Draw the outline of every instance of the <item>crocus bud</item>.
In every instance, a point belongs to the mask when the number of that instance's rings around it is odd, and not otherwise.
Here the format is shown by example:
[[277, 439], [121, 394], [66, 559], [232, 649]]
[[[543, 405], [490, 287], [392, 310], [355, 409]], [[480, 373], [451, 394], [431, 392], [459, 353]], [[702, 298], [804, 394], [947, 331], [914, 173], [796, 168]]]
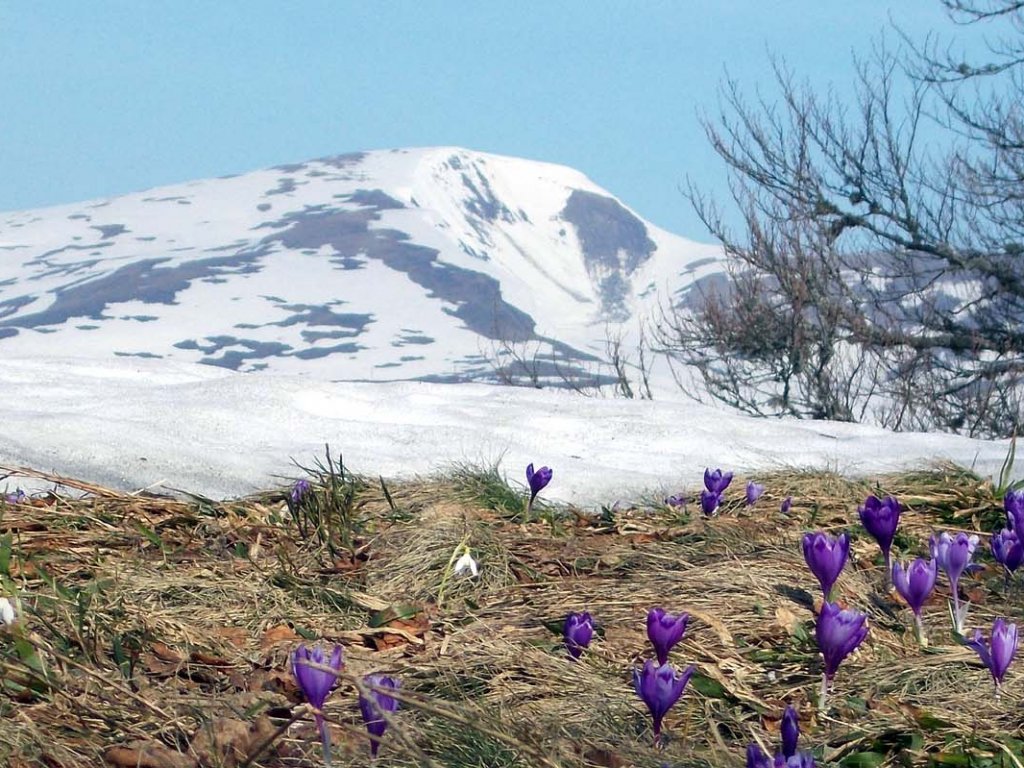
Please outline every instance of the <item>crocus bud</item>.
[[1017, 650], [1018, 644], [1017, 626], [1013, 624], [1007, 624], [1004, 618], [996, 618], [993, 624], [990, 641], [987, 646], [980, 630], [975, 630], [972, 640], [964, 642], [977, 652], [982, 662], [989, 670], [998, 691]]
[[761, 484], [758, 484], [753, 481], [748, 481], [745, 494], [747, 506], [751, 506], [756, 503], [756, 502], [765, 491], [765, 486]]
[[371, 736], [376, 737], [371, 739], [371, 753], [373, 758], [377, 757], [381, 739], [387, 727], [387, 721], [382, 717], [382, 713], [391, 713], [397, 711], [399, 704], [398, 700], [388, 695], [388, 691], [399, 690], [401, 681], [389, 676], [379, 675], [368, 675], [363, 678], [363, 682], [367, 689], [366, 693], [359, 696], [359, 703], [361, 714], [367, 729]]
[[758, 744], [752, 742], [747, 746], [746, 755], [746, 768], [773, 768], [773, 761], [761, 748]]
[[717, 510], [721, 501], [721, 495], [718, 493], [702, 489], [700, 497], [701, 508], [703, 513], [707, 516], [713, 515]]
[[549, 484], [553, 475], [553, 470], [545, 465], [535, 472], [533, 462], [526, 467], [526, 474], [527, 480], [531, 493], [531, 503], [540, 491]]
[[565, 645], [572, 659], [578, 659], [585, 648], [589, 646], [594, 633], [593, 621], [589, 612], [574, 613], [570, 612], [565, 619], [563, 633]]
[[968, 567], [979, 540], [978, 536], [959, 532], [955, 537], [944, 531], [937, 539], [934, 535], [930, 537], [930, 549], [932, 556], [949, 579], [953, 604], [952, 611], [954, 630], [958, 634], [963, 632], [963, 626], [969, 604], [960, 606], [958, 584], [961, 576]]
[[292, 669], [298, 686], [309, 703], [314, 709], [314, 718], [323, 738], [327, 740], [324, 721], [321, 712], [328, 695], [337, 682], [337, 674], [343, 666], [343, 646], [335, 645], [328, 659], [323, 647], [319, 644], [311, 648], [301, 643], [292, 654]]
[[785, 708], [780, 728], [781, 732], [781, 739], [782, 753], [787, 759], [792, 757], [797, 754], [798, 741], [800, 733], [798, 719], [798, 714], [795, 708], [791, 704]]
[[1016, 530], [1005, 528], [1000, 532], [992, 536], [991, 547], [994, 558], [1010, 573], [1015, 572], [1024, 561], [1024, 545], [1021, 541], [1020, 536]]
[[652, 716], [654, 735], [656, 742], [661, 733], [662, 722], [665, 715], [680, 697], [695, 669], [692, 664], [678, 676], [674, 667], [669, 664], [657, 666], [653, 660], [646, 660], [643, 670], [633, 669], [634, 689], [647, 706]]
[[783, 514], [789, 514], [792, 504], [792, 496], [787, 496], [781, 503], [780, 508], [780, 512]]
[[916, 616], [920, 615], [921, 609], [933, 590], [935, 585], [937, 574], [937, 564], [934, 559], [926, 561], [922, 558], [917, 558], [905, 569], [899, 561], [893, 563], [892, 570], [892, 581], [897, 591], [906, 602]]
[[661, 608], [656, 608], [649, 611], [647, 615], [647, 635], [655, 650], [659, 666], [667, 663], [669, 651], [683, 638], [689, 618], [689, 614], [685, 612], [675, 616], [668, 614]]
[[961, 531], [954, 537], [947, 532], [943, 532], [937, 539], [934, 535], [930, 537], [930, 548], [932, 557], [937, 561], [938, 565], [946, 574], [955, 593], [957, 589], [959, 579], [970, 563], [979, 540], [978, 535], [969, 535]]
[[1004, 507], [1007, 518], [1007, 524], [1009, 528], [1018, 532], [1018, 534], [1024, 536], [1024, 490], [1009, 490], [1004, 497]]
[[871, 494], [866, 499], [863, 505], [858, 508], [859, 516], [864, 527], [867, 531], [878, 543], [884, 556], [887, 574], [891, 565], [890, 554], [891, 548], [901, 515], [901, 506], [895, 497], [889, 496], [882, 500]]
[[312, 489], [311, 483], [305, 479], [298, 479], [293, 485], [289, 494], [289, 500], [293, 508], [299, 506]]
[[824, 662], [824, 672], [826, 680], [831, 680], [836, 673], [841, 662], [860, 645], [868, 634], [867, 618], [865, 614], [852, 610], [843, 610], [834, 603], [827, 602], [823, 605], [816, 624], [816, 637]]
[[704, 483], [708, 492], [721, 496], [733, 479], [733, 473], [729, 472], [723, 473], [721, 469], [715, 469], [713, 472], [707, 467], [704, 474]]
[[828, 600], [833, 587], [847, 560], [850, 542], [849, 535], [845, 532], [834, 538], [823, 532], [805, 534], [802, 540], [803, 554], [808, 567], [818, 580], [822, 589], [826, 601]]

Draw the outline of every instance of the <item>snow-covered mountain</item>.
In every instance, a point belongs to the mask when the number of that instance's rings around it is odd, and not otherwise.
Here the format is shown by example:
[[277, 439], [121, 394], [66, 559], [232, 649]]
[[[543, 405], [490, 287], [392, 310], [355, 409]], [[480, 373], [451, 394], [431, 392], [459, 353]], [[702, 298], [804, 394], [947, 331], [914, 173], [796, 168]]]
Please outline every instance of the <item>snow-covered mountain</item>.
[[301, 373], [332, 380], [484, 380], [494, 377], [494, 351], [511, 345], [566, 369], [590, 369], [604, 353], [608, 327], [628, 327], [662, 299], [680, 300], [694, 281], [713, 278], [722, 268], [719, 249], [691, 242], [654, 227], [579, 172], [559, 166], [447, 147], [349, 154], [67, 206], [0, 214], [0, 352], [4, 357], [73, 356], [93, 358], [140, 357], [204, 363], [238, 370]]

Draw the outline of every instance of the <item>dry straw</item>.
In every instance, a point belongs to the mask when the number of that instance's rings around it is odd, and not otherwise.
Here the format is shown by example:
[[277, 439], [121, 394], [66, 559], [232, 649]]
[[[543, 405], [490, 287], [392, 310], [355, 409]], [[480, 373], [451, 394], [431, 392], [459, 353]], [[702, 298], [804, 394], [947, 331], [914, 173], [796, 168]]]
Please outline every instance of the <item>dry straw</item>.
[[[800, 709], [803, 746], [828, 763], [882, 764], [900, 754], [909, 762], [986, 760], [1014, 766], [1021, 755], [1019, 708], [1023, 675], [1012, 667], [998, 703], [974, 654], [950, 638], [942, 593], [923, 612], [931, 647], [919, 649], [910, 612], [885, 587], [877, 546], [858, 526], [856, 509], [868, 493], [895, 494], [907, 508], [894, 549], [902, 557], [924, 554], [928, 534], [939, 528], [989, 533], [1000, 512], [991, 484], [958, 467], [943, 466], [867, 480], [794, 470], [755, 478], [768, 489], [753, 507], [744, 506], [741, 478], [712, 521], [658, 505], [590, 515], [549, 508], [548, 521], [525, 523], [496, 490], [493, 471], [482, 471], [475, 487], [468, 467], [457, 487], [441, 478], [401, 483], [359, 482], [348, 544], [330, 549], [298, 539], [281, 490], [227, 502], [126, 493], [24, 469], [6, 471], [53, 482], [59, 492], [0, 507], [0, 594], [21, 598], [19, 629], [0, 633], [0, 764], [22, 766], [317, 766], [317, 738], [288, 670], [288, 654], [298, 642], [320, 639], [345, 644], [347, 667], [325, 709], [339, 766], [366, 766], [370, 747], [356, 707], [358, 679], [375, 671], [401, 678], [401, 710], [390, 714], [379, 765], [492, 766], [736, 766], [750, 741], [772, 744], [786, 702]], [[844, 663], [826, 715], [813, 708], [822, 665], [813, 641], [814, 611], [821, 592], [802, 561], [799, 540], [805, 530], [852, 533], [851, 560], [835, 587], [838, 600], [869, 613], [871, 632], [862, 649]], [[630, 670], [651, 654], [645, 635], [645, 612], [656, 605], [692, 614], [685, 639], [671, 651], [672, 663], [698, 665], [689, 690], [666, 718], [664, 750], [652, 750], [647, 714], [631, 689]], [[973, 603], [971, 626], [990, 626], [993, 615], [1020, 615], [1020, 597], [1003, 597], [998, 572], [993, 567], [964, 579]], [[584, 609], [594, 616], [599, 633], [578, 663], [568, 663], [558, 630], [565, 614]], [[481, 566], [479, 578], [450, 576], [451, 555], [466, 543]], [[791, 494], [795, 502], [789, 515], [779, 513], [779, 502]]]

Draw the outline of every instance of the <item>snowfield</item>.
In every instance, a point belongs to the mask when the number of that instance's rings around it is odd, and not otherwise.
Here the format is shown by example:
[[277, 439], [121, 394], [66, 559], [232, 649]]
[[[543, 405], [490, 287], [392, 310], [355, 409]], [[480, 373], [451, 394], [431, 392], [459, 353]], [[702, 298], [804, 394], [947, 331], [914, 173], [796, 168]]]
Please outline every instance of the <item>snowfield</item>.
[[[328, 443], [352, 470], [372, 476], [407, 477], [442, 472], [453, 463], [488, 465], [498, 462], [510, 481], [525, 483], [524, 468], [530, 462], [552, 466], [555, 477], [543, 496], [588, 507], [697, 488], [705, 466], [749, 473], [782, 468], [832, 469], [848, 475], [894, 470], [946, 459], [971, 467], [983, 475], [997, 475], [1008, 449], [1008, 441], [983, 441], [948, 435], [912, 433], [893, 434], [877, 428], [843, 423], [756, 419], [688, 401], [649, 401], [586, 398], [569, 392], [473, 384], [389, 383], [330, 383], [299, 376], [237, 373], [214, 367], [153, 360], [124, 360], [100, 364], [85, 359], [7, 359], [0, 372], [4, 406], [0, 426], [0, 465], [29, 467], [123, 489], [179, 489], [219, 498], [243, 495], [302, 475], [290, 459], [310, 467]], [[27, 487], [22, 479], [9, 478], [7, 485]]]

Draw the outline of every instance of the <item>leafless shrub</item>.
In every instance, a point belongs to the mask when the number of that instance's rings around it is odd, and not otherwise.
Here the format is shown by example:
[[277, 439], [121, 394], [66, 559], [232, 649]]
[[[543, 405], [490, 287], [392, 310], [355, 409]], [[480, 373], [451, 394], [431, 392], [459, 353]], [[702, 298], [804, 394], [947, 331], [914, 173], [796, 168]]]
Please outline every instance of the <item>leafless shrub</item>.
[[657, 330], [658, 342], [679, 361], [696, 366], [713, 396], [754, 413], [784, 413], [815, 418], [870, 419], [901, 429], [939, 429], [983, 436], [1004, 436], [1019, 431], [1022, 416], [1020, 383], [1024, 360], [1024, 5], [1006, 0], [946, 0], [953, 20], [970, 24], [1001, 24], [1009, 30], [989, 47], [990, 61], [970, 65], [933, 38], [894, 54], [881, 46], [858, 65], [857, 100], [851, 105], [798, 84], [782, 65], [775, 67], [781, 102], [747, 102], [734, 82], [725, 84], [721, 114], [705, 123], [707, 136], [731, 173], [733, 198], [742, 215], [742, 225], [733, 232], [715, 206], [691, 186], [690, 199], [732, 262], [728, 291], [709, 291], [696, 309], [667, 306]]

